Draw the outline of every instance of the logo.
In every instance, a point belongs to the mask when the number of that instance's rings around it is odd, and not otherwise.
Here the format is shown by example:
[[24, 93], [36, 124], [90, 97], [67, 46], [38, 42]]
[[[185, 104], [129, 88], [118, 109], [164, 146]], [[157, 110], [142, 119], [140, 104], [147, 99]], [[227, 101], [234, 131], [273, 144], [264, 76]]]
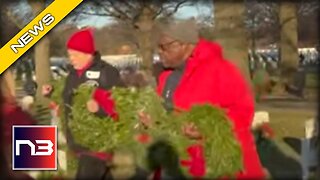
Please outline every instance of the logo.
[[80, 4], [84, 0], [56, 0], [51, 3], [31, 21], [17, 34], [8, 42], [3, 46], [1, 47], [0, 52], [1, 61], [0, 68], [0, 74], [2, 73], [13, 63], [20, 57], [29, 49], [34, 45], [61, 21], [68, 14]]
[[17, 48], [23, 48], [31, 42], [34, 38], [31, 36], [29, 35], [32, 34], [33, 36], [37, 36], [39, 35], [39, 31], [43, 31], [44, 29], [44, 25], [42, 24], [45, 24], [45, 26], [49, 26], [50, 24], [54, 22], [55, 18], [49, 13], [48, 13], [38, 22], [39, 23], [35, 25], [34, 24], [33, 29], [30, 29], [25, 33], [18, 39], [18, 44], [13, 44], [10, 46], [13, 51], [17, 54], [18, 52]]
[[13, 170], [57, 170], [57, 126], [13, 126], [12, 147], [12, 166]]

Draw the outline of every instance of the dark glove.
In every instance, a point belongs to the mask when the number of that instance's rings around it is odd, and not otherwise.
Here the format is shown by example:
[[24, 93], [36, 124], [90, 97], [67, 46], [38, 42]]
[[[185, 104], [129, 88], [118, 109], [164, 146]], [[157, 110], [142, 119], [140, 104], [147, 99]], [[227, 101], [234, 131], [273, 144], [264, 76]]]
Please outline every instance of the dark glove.
[[105, 161], [101, 160], [98, 158], [88, 155], [81, 155], [79, 161], [79, 165], [77, 171], [75, 180], [76, 179], [78, 180], [83, 179], [104, 179], [104, 178], [109, 171], [106, 165]]

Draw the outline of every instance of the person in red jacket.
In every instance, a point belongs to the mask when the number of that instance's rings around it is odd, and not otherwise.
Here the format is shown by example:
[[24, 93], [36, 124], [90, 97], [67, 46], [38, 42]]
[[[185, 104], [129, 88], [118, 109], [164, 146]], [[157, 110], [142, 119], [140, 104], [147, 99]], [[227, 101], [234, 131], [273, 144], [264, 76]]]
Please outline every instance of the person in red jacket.
[[25, 172], [12, 171], [11, 167], [12, 147], [12, 127], [15, 125], [35, 125], [37, 122], [31, 115], [23, 111], [21, 107], [18, 106], [15, 95], [14, 90], [15, 92], [14, 86], [12, 86], [12, 79], [8, 78], [8, 72], [0, 75], [0, 100], [1, 98], [0, 105], [0, 113], [2, 126], [1, 133], [2, 134], [1, 139], [3, 139], [3, 143], [1, 147], [3, 151], [3, 157], [2, 162], [6, 168], [1, 169], [1, 173], [6, 171], [9, 179], [34, 179]]
[[[168, 111], [172, 111], [175, 109], [189, 110], [192, 105], [209, 103], [224, 109], [234, 126], [233, 130], [236, 137], [241, 146], [243, 157], [244, 169], [236, 175], [238, 179], [260, 179], [266, 177], [257, 153], [254, 138], [250, 129], [254, 113], [254, 102], [253, 93], [245, 79], [237, 67], [223, 57], [222, 48], [216, 43], [198, 37], [198, 33], [196, 25], [193, 21], [186, 21], [174, 24], [167, 24], [162, 28], [158, 43], [160, 57], [163, 64], [167, 69], [160, 74], [157, 88], [157, 92], [165, 99], [165, 106]], [[191, 138], [201, 138], [201, 132], [198, 132], [196, 128], [193, 124], [188, 124], [183, 128], [185, 134]]]

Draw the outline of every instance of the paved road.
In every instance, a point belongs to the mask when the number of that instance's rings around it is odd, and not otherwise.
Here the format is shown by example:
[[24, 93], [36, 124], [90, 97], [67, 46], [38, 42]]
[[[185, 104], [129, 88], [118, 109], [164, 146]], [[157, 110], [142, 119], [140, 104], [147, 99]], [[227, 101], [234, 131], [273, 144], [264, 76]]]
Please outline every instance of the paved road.
[[300, 110], [298, 109], [308, 110], [308, 109], [312, 110], [316, 110], [318, 106], [318, 102], [314, 100], [309, 100], [292, 97], [278, 96], [280, 97], [269, 97], [264, 99], [259, 102], [257, 106], [265, 106], [275, 108], [286, 108], [295, 109]]

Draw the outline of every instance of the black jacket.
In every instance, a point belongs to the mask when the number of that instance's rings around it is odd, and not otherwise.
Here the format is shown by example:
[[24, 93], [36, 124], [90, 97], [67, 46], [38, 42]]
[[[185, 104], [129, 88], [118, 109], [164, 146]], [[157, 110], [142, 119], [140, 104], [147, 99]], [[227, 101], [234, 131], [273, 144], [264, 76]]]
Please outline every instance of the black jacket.
[[[67, 143], [71, 149], [77, 151], [86, 150], [86, 148], [80, 146], [74, 143], [70, 130], [68, 126], [68, 122], [72, 119], [71, 114], [71, 109], [73, 97], [73, 93], [80, 85], [85, 84], [91, 85], [108, 90], [115, 86], [124, 86], [121, 80], [119, 71], [114, 67], [107, 63], [101, 60], [100, 54], [96, 53], [93, 63], [87, 70], [85, 70], [83, 74], [79, 77], [75, 69], [71, 68], [66, 80], [65, 85], [63, 92], [63, 95], [65, 115], [66, 122], [65, 127], [66, 127]], [[102, 109], [100, 108], [99, 112], [95, 115], [106, 115]]]

